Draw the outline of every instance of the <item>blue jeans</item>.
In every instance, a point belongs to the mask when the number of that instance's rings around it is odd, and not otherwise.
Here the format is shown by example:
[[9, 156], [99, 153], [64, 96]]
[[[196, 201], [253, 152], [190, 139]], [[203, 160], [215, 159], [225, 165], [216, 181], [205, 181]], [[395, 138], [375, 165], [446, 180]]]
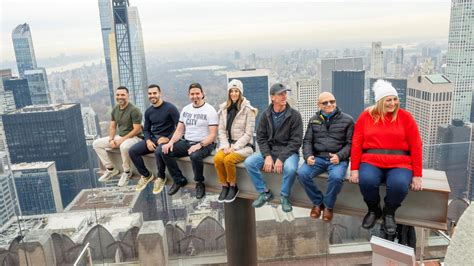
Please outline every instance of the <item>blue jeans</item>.
[[[307, 195], [315, 206], [323, 204], [326, 208], [333, 209], [338, 195], [342, 188], [348, 165], [348, 161], [342, 161], [338, 164], [333, 164], [326, 158], [315, 157], [315, 161], [314, 165], [310, 166], [305, 162], [298, 170], [298, 178]], [[318, 188], [313, 179], [326, 171], [328, 172], [328, 183], [325, 197], [323, 194]]]
[[382, 182], [386, 182], [386, 196], [384, 200], [386, 207], [395, 209], [399, 207], [408, 193], [409, 186], [412, 180], [413, 171], [405, 168], [379, 168], [367, 163], [361, 163], [359, 171], [359, 186], [365, 202], [369, 205], [378, 205], [380, 201], [379, 188]]
[[[261, 173], [264, 163], [264, 158], [261, 153], [257, 152], [247, 158], [244, 163], [247, 171], [252, 180], [253, 183], [259, 193], [264, 192], [267, 187], [265, 182], [262, 177]], [[291, 189], [294, 182], [299, 160], [299, 155], [295, 153], [288, 158], [283, 162], [283, 174], [281, 190], [280, 194], [287, 197], [290, 195]]]

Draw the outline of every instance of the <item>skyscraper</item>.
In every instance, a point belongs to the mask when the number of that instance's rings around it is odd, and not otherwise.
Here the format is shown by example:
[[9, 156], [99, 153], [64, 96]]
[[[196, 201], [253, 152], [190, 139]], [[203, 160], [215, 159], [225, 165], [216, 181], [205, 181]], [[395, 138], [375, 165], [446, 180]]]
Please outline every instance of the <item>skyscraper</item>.
[[32, 215], [50, 213], [62, 212], [63, 208], [56, 169], [54, 162], [36, 162], [34, 163], [29, 163], [13, 164], [12, 167], [13, 176], [15, 184], [17, 197], [19, 202], [21, 215]]
[[12, 163], [33, 162], [46, 162], [51, 161], [55, 162], [63, 204], [65, 207], [82, 189], [91, 187], [90, 178], [90, 173], [84, 128], [79, 104], [57, 104], [53, 105], [35, 105], [26, 107], [3, 115], [3, 119], [6, 138], [11, 158]]
[[333, 90], [332, 90], [337, 102], [337, 106], [342, 109], [342, 111], [352, 116], [354, 120], [357, 120], [360, 114], [364, 108], [364, 97], [365, 75], [365, 71], [333, 71]]
[[320, 84], [321, 92], [331, 92], [333, 87], [333, 80], [332, 71], [341, 71], [345, 70], [354, 71], [359, 71], [364, 69], [363, 62], [363, 57], [348, 57], [346, 58], [333, 58], [323, 59], [319, 60], [318, 65], [318, 72], [320, 80]]
[[9, 164], [9, 160], [5, 152], [0, 152], [0, 203], [1, 201], [0, 208], [0, 227], [6, 223], [9, 219], [15, 216], [16, 204], [15, 190], [13, 183], [13, 178], [10, 165]]
[[50, 104], [51, 102], [48, 81], [46, 72], [44, 68], [35, 68], [37, 69], [27, 70], [24, 73], [24, 77], [28, 80], [28, 84], [31, 98], [32, 104], [36, 105], [41, 104]]
[[453, 84], [444, 75], [433, 75], [417, 76], [413, 77], [408, 80], [407, 99], [407, 105], [406, 109], [412, 114], [417, 123], [423, 144], [423, 168], [434, 168], [435, 148], [437, 137], [438, 126], [450, 123], [451, 119], [451, 115], [453, 88]]
[[320, 92], [320, 85], [319, 80], [313, 80], [308, 79], [304, 80], [298, 80], [296, 83], [296, 89], [292, 93], [292, 97], [296, 103], [296, 109], [301, 113], [304, 129], [308, 123], [310, 118], [317, 113], [318, 109], [318, 104], [317, 106], [318, 99]]
[[403, 48], [401, 46], [397, 46], [394, 63], [394, 70], [393, 76], [396, 78], [401, 78], [403, 74], [403, 68], [404, 52]]
[[243, 84], [244, 91], [243, 92], [244, 96], [249, 100], [254, 107], [258, 109], [258, 112], [256, 120], [256, 125], [258, 125], [262, 112], [266, 109], [269, 103], [269, 76], [270, 72], [266, 69], [246, 69], [239, 71], [227, 72], [227, 82], [229, 82], [233, 79], [239, 79]]
[[471, 96], [474, 88], [474, 0], [451, 0], [451, 12], [449, 33], [447, 57], [447, 63], [446, 74], [454, 85], [453, 104], [453, 119], [459, 119], [465, 122], [469, 122], [472, 100]]
[[33, 44], [30, 28], [28, 24], [24, 23], [17, 26], [12, 32], [12, 38], [15, 55], [19, 74], [20, 77], [24, 77], [25, 70], [29, 70], [37, 68], [37, 66]]
[[370, 60], [370, 68], [369, 77], [377, 78], [379, 77], [383, 77], [384, 75], [383, 55], [382, 44], [381, 42], [372, 42], [372, 46]]
[[[113, 77], [112, 73], [111, 52], [110, 41], [115, 42], [114, 27], [114, 22], [112, 12], [111, 0], [98, 0], [99, 7], [100, 19], [103, 45], [106, 68], [107, 73], [109, 94], [112, 107], [115, 103]], [[115, 46], [112, 47], [115, 48]]]
[[85, 136], [86, 135], [91, 135], [95, 137], [98, 136], [100, 137], [101, 133], [100, 128], [98, 116], [94, 111], [92, 107], [86, 107], [81, 107], [81, 112], [84, 125]]
[[[130, 92], [130, 100], [144, 113], [148, 105], [147, 94], [147, 89], [148, 83], [147, 78], [145, 56], [141, 25], [137, 8], [129, 5], [129, 0], [112, 0], [115, 38], [115, 47], [116, 51], [112, 51], [112, 47], [110, 47], [112, 53], [116, 54], [117, 66], [119, 77], [119, 84], [128, 88]], [[112, 75], [114, 71], [114, 67], [112, 64]], [[111, 65], [114, 61], [111, 57]]]
[[468, 177], [469, 157], [470, 149], [471, 127], [466, 124], [461, 120], [454, 119], [451, 124], [440, 125], [438, 128], [437, 138], [435, 152], [435, 160], [434, 169], [445, 171], [447, 176], [451, 191], [450, 198], [463, 198], [468, 196], [464, 193], [468, 190], [465, 186], [469, 183], [467, 177]]
[[4, 87], [5, 91], [8, 91], [12, 92], [16, 109], [20, 109], [26, 106], [31, 105], [32, 105], [32, 102], [28, 83], [27, 79], [21, 78], [12, 78], [10, 79], [4, 80]]

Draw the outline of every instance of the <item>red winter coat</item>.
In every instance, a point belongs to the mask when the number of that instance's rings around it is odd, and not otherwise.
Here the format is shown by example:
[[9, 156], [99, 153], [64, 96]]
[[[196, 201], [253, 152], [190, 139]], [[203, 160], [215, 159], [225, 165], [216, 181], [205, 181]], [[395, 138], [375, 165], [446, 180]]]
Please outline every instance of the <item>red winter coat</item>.
[[[392, 116], [390, 113], [386, 115], [384, 122], [380, 121], [376, 124], [367, 110], [363, 112], [356, 123], [353, 136], [351, 154], [351, 170], [359, 170], [359, 166], [361, 162], [368, 163], [380, 168], [406, 168], [413, 171], [413, 176], [418, 177], [422, 177], [422, 144], [418, 129], [415, 121], [409, 112], [399, 109], [397, 119], [392, 122]], [[363, 153], [365, 149], [382, 149], [410, 151], [410, 155], [377, 154]]]

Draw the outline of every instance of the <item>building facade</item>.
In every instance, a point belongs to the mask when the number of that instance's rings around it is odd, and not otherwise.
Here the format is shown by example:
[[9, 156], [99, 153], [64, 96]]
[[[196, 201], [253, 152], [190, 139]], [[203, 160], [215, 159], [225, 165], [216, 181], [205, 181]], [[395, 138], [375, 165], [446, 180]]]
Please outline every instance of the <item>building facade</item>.
[[446, 75], [451, 80], [454, 85], [453, 104], [452, 114], [454, 119], [459, 119], [467, 123], [470, 118], [472, 94], [474, 87], [474, 1], [470, 0], [451, 0], [451, 12], [448, 43]]
[[14, 100], [16, 109], [20, 109], [26, 106], [31, 105], [32, 105], [32, 103], [28, 82], [28, 80], [24, 78], [10, 78], [12, 79], [7, 79], [3, 81], [5, 91], [9, 91], [13, 93]]
[[333, 93], [335, 97], [337, 102], [337, 106], [342, 109], [342, 111], [352, 116], [354, 120], [357, 120], [360, 114], [364, 109], [364, 97], [365, 75], [365, 71], [333, 71]]
[[318, 104], [317, 105], [319, 94], [321, 93], [319, 80], [313, 80], [308, 79], [304, 80], [298, 80], [296, 83], [296, 89], [292, 93], [292, 97], [296, 103], [296, 107], [302, 116], [303, 126], [305, 128], [309, 121], [309, 119], [319, 111]]
[[102, 37], [104, 54], [105, 61], [108, 81], [108, 87], [110, 98], [111, 106], [115, 105], [115, 102], [112, 70], [111, 57], [111, 52], [110, 41], [115, 42], [114, 31], [114, 22], [112, 13], [112, 9], [111, 0], [99, 0], [98, 2], [99, 6], [100, 20]]
[[54, 162], [36, 162], [34, 163], [27, 163], [13, 164], [12, 169], [21, 215], [33, 215], [51, 213], [62, 212], [63, 208], [56, 169]]
[[12, 172], [7, 153], [4, 152], [0, 152], [0, 227], [7, 223], [9, 219], [15, 216], [15, 212], [18, 210], [17, 206]]
[[407, 92], [407, 109], [413, 116], [417, 123], [423, 144], [423, 168], [434, 168], [435, 154], [438, 126], [450, 123], [451, 117], [453, 90], [454, 91], [453, 85], [449, 79], [442, 75], [427, 75], [423, 76], [416, 76], [408, 79]]
[[37, 69], [27, 70], [24, 73], [24, 77], [27, 79], [31, 98], [32, 104], [37, 105], [44, 104], [48, 104], [52, 103], [51, 101], [49, 87], [48, 80], [46, 72], [44, 68], [35, 68]]
[[[143, 36], [137, 7], [129, 6], [129, 0], [112, 0], [113, 15], [114, 23], [115, 47], [109, 47], [116, 50], [111, 52], [116, 54], [116, 59], [119, 78], [119, 84], [128, 88], [130, 93], [130, 100], [144, 113], [148, 106], [147, 93], [147, 89], [148, 83], [147, 79], [145, 55], [143, 41]], [[114, 66], [112, 66], [112, 72], [114, 72]], [[111, 63], [116, 61], [111, 59]]]
[[382, 47], [382, 43], [380, 42], [372, 42], [372, 46], [370, 58], [370, 68], [369, 77], [377, 78], [379, 77], [383, 77], [384, 75], [384, 66], [383, 64], [384, 60]]
[[320, 80], [320, 84], [321, 92], [331, 92], [333, 87], [333, 78], [332, 71], [341, 71], [345, 70], [350, 71], [359, 71], [364, 69], [363, 61], [363, 57], [347, 57], [345, 58], [334, 58], [320, 59], [318, 63], [318, 72]]
[[30, 28], [28, 24], [24, 23], [17, 26], [12, 32], [12, 36], [13, 46], [17, 63], [18, 71], [20, 77], [24, 77], [24, 71], [37, 68], [36, 60]]

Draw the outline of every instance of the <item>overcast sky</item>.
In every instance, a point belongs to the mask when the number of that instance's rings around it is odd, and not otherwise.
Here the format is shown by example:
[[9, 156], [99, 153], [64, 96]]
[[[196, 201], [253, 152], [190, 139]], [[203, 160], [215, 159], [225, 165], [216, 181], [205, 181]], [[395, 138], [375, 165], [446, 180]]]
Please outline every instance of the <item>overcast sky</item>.
[[[223, 0], [210, 2], [190, 1], [130, 0], [130, 5], [137, 6], [140, 14], [146, 52], [156, 52], [204, 50], [212, 51], [217, 50], [227, 51], [269, 48], [326, 48], [335, 47], [370, 46], [370, 42], [380, 40], [385, 44], [402, 43], [448, 38], [450, 7], [450, 1], [389, 1], [385, 0], [363, 1], [354, 0], [338, 1], [250, 1]], [[102, 55], [102, 48], [98, 4], [98, 0], [1, 0], [1, 25], [0, 60], [14, 60], [11, 32], [16, 25], [27, 22], [31, 29], [37, 58], [55, 57], [63, 53], [67, 55], [88, 54]]]

